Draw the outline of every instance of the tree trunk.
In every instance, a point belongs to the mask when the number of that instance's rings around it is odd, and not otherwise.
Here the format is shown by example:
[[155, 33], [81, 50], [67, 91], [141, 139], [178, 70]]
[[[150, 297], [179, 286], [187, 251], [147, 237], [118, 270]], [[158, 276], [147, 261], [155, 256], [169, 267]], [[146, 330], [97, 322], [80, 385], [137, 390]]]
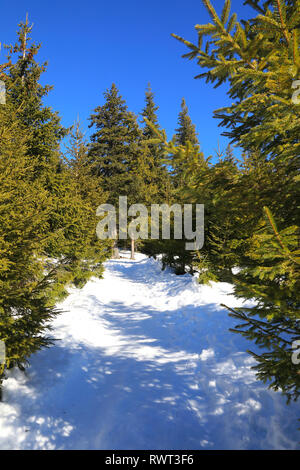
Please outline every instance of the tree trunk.
[[135, 240], [133, 239], [131, 239], [131, 259], [134, 260], [135, 258]]

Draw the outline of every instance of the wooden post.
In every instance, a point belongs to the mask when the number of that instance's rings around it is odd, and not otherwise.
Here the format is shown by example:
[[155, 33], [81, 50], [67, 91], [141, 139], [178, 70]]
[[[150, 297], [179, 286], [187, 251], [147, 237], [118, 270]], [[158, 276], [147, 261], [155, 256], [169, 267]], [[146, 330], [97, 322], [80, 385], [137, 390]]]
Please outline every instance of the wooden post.
[[134, 260], [135, 258], [135, 241], [132, 237], [131, 242], [131, 259]]

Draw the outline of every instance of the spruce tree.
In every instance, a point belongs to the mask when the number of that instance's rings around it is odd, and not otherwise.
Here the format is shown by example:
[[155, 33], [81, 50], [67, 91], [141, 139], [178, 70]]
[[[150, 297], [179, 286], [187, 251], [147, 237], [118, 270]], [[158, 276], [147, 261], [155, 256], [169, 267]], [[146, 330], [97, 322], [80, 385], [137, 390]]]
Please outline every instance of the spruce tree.
[[165, 152], [164, 151], [164, 144], [157, 140], [157, 132], [161, 131], [158, 119], [157, 112], [159, 108], [154, 101], [154, 94], [152, 91], [150, 84], [148, 84], [148, 87], [145, 93], [145, 105], [141, 114], [143, 118], [144, 127], [143, 128], [143, 138], [147, 143], [149, 151], [147, 161], [148, 159], [148, 165], [152, 175], [152, 180], [157, 187], [156, 196], [152, 202], [157, 202], [157, 203], [165, 201], [167, 195], [169, 183], [169, 175], [164, 163]]
[[[213, 83], [216, 88], [227, 81], [229, 85], [228, 95], [233, 102], [231, 106], [224, 107], [215, 111], [215, 116], [226, 129], [223, 133], [249, 153], [258, 153], [262, 162], [272, 164], [272, 175], [281, 172], [286, 184], [281, 186], [281, 194], [276, 201], [284, 200], [284, 208], [279, 204], [274, 213], [280, 223], [288, 218], [292, 220], [298, 214], [294, 181], [298, 171], [297, 157], [300, 151], [299, 134], [299, 104], [293, 99], [295, 82], [299, 77], [300, 70], [299, 47], [299, 2], [281, 0], [248, 2], [254, 9], [256, 16], [246, 21], [238, 22], [236, 13], [230, 14], [230, 1], [226, 0], [221, 15], [218, 15], [210, 0], [202, 0], [211, 18], [211, 23], [195, 26], [198, 36], [198, 43], [194, 44], [176, 35], [173, 35], [187, 46], [190, 50], [185, 56], [191, 59], [198, 58], [198, 65], [206, 70], [196, 78], [205, 78], [208, 83]], [[270, 188], [274, 185], [272, 179], [266, 182]]]
[[[258, 362], [257, 369], [259, 378], [270, 381], [273, 388], [280, 389], [291, 398], [299, 397], [299, 372], [291, 360], [291, 339], [299, 337], [298, 319], [299, 315], [299, 227], [298, 193], [299, 121], [299, 104], [293, 91], [300, 73], [299, 44], [299, 2], [291, 0], [276, 0], [269, 1], [249, 0], [245, 2], [254, 8], [256, 16], [246, 21], [237, 22], [237, 14], [230, 14], [230, 0], [226, 0], [220, 17], [209, 0], [202, 0], [211, 18], [211, 24], [197, 25], [198, 43], [194, 44], [176, 35], [191, 51], [184, 56], [193, 59], [197, 57], [198, 65], [205, 70], [196, 78], [204, 78], [217, 87], [228, 81], [231, 105], [215, 111], [215, 117], [221, 120], [220, 124], [226, 128], [224, 134], [244, 150], [243, 164], [234, 184], [235, 190], [229, 193], [231, 207], [240, 210], [241, 218], [232, 217], [232, 227], [237, 224], [245, 227], [235, 240], [243, 245], [238, 262], [241, 272], [234, 277], [236, 295], [257, 300], [257, 305], [251, 309], [238, 309], [232, 314], [244, 322], [235, 329], [270, 351], [255, 356]], [[270, 206], [265, 210], [269, 225], [263, 225], [263, 206]]]
[[[2, 258], [0, 265], [0, 285], [1, 295], [0, 318], [0, 339], [6, 342], [6, 367], [23, 366], [32, 352], [50, 343], [45, 332], [52, 317], [57, 313], [54, 306], [59, 297], [66, 295], [66, 286], [73, 283], [81, 286], [93, 271], [102, 269], [101, 262], [106, 255], [103, 245], [97, 247], [98, 253], [96, 258], [91, 238], [96, 236], [91, 224], [91, 208], [85, 204], [67, 164], [63, 162], [60, 152], [60, 141], [67, 131], [61, 126], [59, 115], [43, 104], [43, 98], [52, 87], [40, 85], [40, 78], [46, 67], [35, 60], [40, 46], [31, 43], [31, 28], [26, 17], [26, 22], [19, 24], [17, 45], [8, 47], [8, 61], [1, 66], [1, 78], [6, 84], [6, 104], [0, 106], [0, 152], [1, 180], [0, 239]], [[92, 208], [94, 220], [96, 208]]]
[[117, 204], [119, 195], [127, 195], [126, 187], [130, 181], [130, 172], [134, 158], [135, 143], [139, 139], [140, 131], [135, 116], [128, 109], [115, 84], [112, 84], [112, 88], [104, 93], [105, 101], [104, 105], [97, 107], [94, 111], [90, 118], [91, 123], [89, 127], [93, 127], [95, 131], [92, 135], [88, 155], [89, 164], [93, 174], [101, 178], [103, 189], [109, 192], [109, 197], [108, 201], [113, 204]]
[[297, 400], [300, 395], [300, 381], [299, 366], [292, 361], [293, 347], [293, 342], [300, 339], [299, 312], [299, 296], [300, 282], [299, 269], [300, 261], [299, 238], [299, 227], [291, 226], [279, 231], [272, 215], [268, 208], [265, 208], [266, 220], [254, 235], [249, 254], [253, 264], [243, 268], [240, 273], [236, 275], [235, 286], [235, 295], [239, 297], [258, 301], [254, 308], [229, 309], [231, 316], [240, 322], [232, 331], [241, 334], [248, 339], [253, 341], [265, 351], [260, 354], [249, 351], [258, 363], [253, 367], [256, 371], [259, 378], [276, 390], [280, 390], [287, 396], [288, 400]]
[[199, 143], [195, 127], [188, 113], [188, 108], [184, 98], [182, 98], [181, 106], [181, 110], [178, 117], [178, 127], [176, 130], [175, 138], [174, 140], [175, 144], [180, 146], [185, 146], [189, 142], [194, 147], [198, 147]]
[[30, 137], [27, 144], [27, 151], [33, 159], [34, 167], [32, 178], [38, 178], [50, 187], [54, 183], [53, 179], [56, 171], [60, 164], [59, 151], [59, 146], [62, 138], [67, 135], [67, 131], [60, 123], [60, 117], [49, 106], [45, 106], [42, 101], [48, 94], [52, 87], [48, 85], [41, 85], [40, 80], [42, 75], [46, 70], [47, 66], [47, 62], [40, 64], [37, 60], [37, 55], [42, 45], [33, 43], [31, 38], [32, 28], [29, 24], [28, 17], [26, 17], [26, 21], [19, 24], [19, 28], [17, 32], [18, 39], [14, 46], [5, 46], [8, 50], [7, 65], [3, 68], [6, 78], [6, 85], [11, 102], [18, 106], [18, 116], [30, 132]]
[[[117, 207], [120, 196], [130, 196], [132, 185], [132, 181], [137, 160], [138, 144], [141, 138], [141, 132], [135, 115], [129, 111], [115, 84], [112, 84], [112, 87], [104, 93], [105, 101], [103, 105], [96, 108], [90, 118], [90, 127], [94, 127], [95, 131], [92, 135], [88, 153], [88, 161], [92, 174], [97, 177], [101, 178], [102, 187], [108, 194], [107, 202]], [[115, 257], [119, 256], [116, 241], [113, 251]]]
[[[141, 116], [146, 119], [146, 122], [143, 118], [142, 122], [146, 124], [143, 129], [143, 135], [146, 140], [152, 139], [157, 137], [157, 136], [153, 127], [158, 130], [160, 130], [157, 113], [159, 107], [155, 104], [154, 99], [154, 94], [149, 83], [145, 93], [145, 105], [142, 111]], [[152, 126], [148, 124], [151, 122]]]
[[6, 357], [5, 362], [0, 369], [0, 383], [5, 369], [15, 366], [23, 367], [31, 354], [41, 347], [48, 345], [50, 341], [45, 332], [49, 325], [50, 320], [58, 313], [49, 301], [49, 282], [54, 280], [54, 272], [45, 275], [45, 267], [46, 247], [52, 235], [49, 230], [48, 210], [51, 205], [51, 200], [48, 193], [37, 180], [31, 181], [33, 162], [28, 153], [27, 143], [30, 138], [28, 131], [18, 117], [18, 111], [8, 97], [6, 105], [0, 105], [0, 250], [1, 254], [0, 271], [0, 339], [6, 343]]
[[[149, 202], [156, 203], [162, 203], [167, 201], [171, 195], [171, 183], [169, 171], [166, 166], [165, 155], [165, 146], [161, 139], [158, 140], [157, 137], [162, 130], [158, 118], [157, 112], [159, 108], [155, 103], [154, 98], [154, 94], [149, 83], [145, 95], [145, 105], [141, 114], [143, 118], [142, 122], [144, 123], [142, 136], [147, 146], [144, 150], [148, 149], [147, 155], [144, 156], [144, 163], [147, 167], [148, 181], [151, 181], [151, 186], [150, 197], [148, 196]], [[147, 243], [149, 249], [152, 244], [151, 241]]]
[[91, 205], [95, 210], [104, 200], [105, 202], [107, 196], [103, 190], [101, 178], [95, 177], [92, 173], [89, 160], [88, 151], [88, 142], [83, 131], [82, 131], [79, 119], [77, 119], [72, 127], [72, 128], [69, 138], [69, 144], [66, 146], [67, 150], [66, 154], [67, 158], [66, 160], [72, 173], [72, 177], [76, 182], [77, 188], [80, 194], [84, 199], [89, 201]]
[[96, 215], [97, 206], [106, 202], [107, 194], [103, 191], [101, 179], [92, 174], [89, 166], [88, 157], [88, 145], [84, 135], [81, 129], [79, 120], [77, 120], [74, 125], [69, 138], [69, 144], [67, 147], [67, 167], [66, 172], [69, 182], [69, 193], [77, 205], [77, 211], [80, 216], [80, 221], [77, 225], [80, 239], [80, 245], [78, 240], [75, 245], [78, 253], [77, 260], [77, 266], [73, 281], [78, 286], [82, 286], [92, 275], [102, 276], [103, 268], [102, 262], [108, 257], [111, 244], [102, 240], [98, 240], [96, 236], [96, 226], [98, 222]]
[[182, 189], [186, 188], [188, 184], [187, 177], [187, 170], [191, 176], [191, 172], [186, 168], [192, 163], [192, 165], [198, 165], [203, 159], [203, 155], [200, 151], [200, 148], [195, 127], [188, 113], [188, 109], [185, 101], [183, 97], [181, 104], [181, 110], [178, 117], [178, 128], [176, 129], [176, 133], [172, 139], [174, 143], [173, 151], [171, 152], [172, 160], [171, 162], [173, 179], [173, 183], [179, 193], [180, 193]]
[[[32, 29], [26, 16], [26, 21], [20, 23], [18, 33], [18, 40], [15, 46], [8, 48], [8, 62], [4, 70], [6, 75], [7, 93], [9, 100], [18, 108], [18, 117], [28, 131], [27, 153], [31, 156], [32, 166], [31, 181], [37, 180], [49, 193], [49, 223], [47, 228], [54, 235], [46, 248], [49, 259], [47, 269], [57, 271], [57, 283], [52, 283], [57, 289], [53, 289], [53, 295], [66, 295], [65, 285], [80, 277], [80, 269], [81, 260], [86, 258], [86, 247], [90, 245], [87, 240], [88, 235], [84, 220], [85, 216], [81, 196], [76, 190], [71, 174], [63, 160], [60, 148], [61, 140], [70, 132], [61, 125], [59, 114], [43, 104], [43, 99], [53, 87], [47, 85], [41, 86], [41, 76], [46, 70], [47, 63], [41, 64], [37, 61], [37, 55], [40, 49], [40, 45], [36, 45], [31, 38]], [[54, 257], [60, 260], [60, 268], [52, 266], [50, 260]], [[87, 266], [83, 271], [88, 272]], [[96, 212], [96, 206], [92, 209]]]
[[[207, 163], [202, 152], [200, 150], [199, 146], [193, 147], [191, 143], [187, 142], [185, 146], [176, 146], [174, 140], [167, 142], [166, 134], [164, 130], [160, 131], [147, 120], [149, 127], [153, 128], [153, 135], [156, 135], [156, 141], [163, 143], [164, 153], [164, 161], [169, 174], [168, 177], [169, 187], [164, 201], [171, 205], [175, 203], [182, 204], [190, 202], [188, 192], [189, 186], [192, 186], [195, 175], [202, 171]], [[183, 274], [188, 270], [193, 271], [192, 267], [193, 253], [185, 250], [186, 239], [178, 240], [174, 240], [171, 235], [171, 240], [161, 240], [157, 242], [146, 244], [151, 247], [147, 252], [153, 255], [163, 252], [162, 262], [164, 267], [168, 265], [172, 267], [177, 274]], [[174, 232], [173, 222], [171, 219], [171, 232]]]

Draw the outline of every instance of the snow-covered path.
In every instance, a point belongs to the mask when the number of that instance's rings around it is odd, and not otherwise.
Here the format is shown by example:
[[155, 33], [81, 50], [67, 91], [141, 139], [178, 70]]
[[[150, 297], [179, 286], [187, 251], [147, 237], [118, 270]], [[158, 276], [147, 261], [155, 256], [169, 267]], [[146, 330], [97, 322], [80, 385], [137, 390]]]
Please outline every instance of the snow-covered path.
[[265, 385], [257, 381], [250, 367], [253, 362], [245, 350], [253, 345], [227, 330], [236, 324], [219, 305], [222, 301], [231, 306], [240, 305], [239, 301], [227, 295], [230, 291], [230, 285], [222, 283], [199, 287], [190, 275], [176, 276], [170, 272], [161, 272], [159, 263], [139, 254], [136, 261], [126, 259], [107, 261], [104, 280], [93, 279], [81, 290], [71, 289], [71, 294], [59, 307], [65, 311], [53, 323], [55, 337], [60, 339], [56, 345], [33, 356], [26, 374], [14, 371], [4, 383], [4, 401], [0, 405], [0, 449], [291, 449], [298, 448], [300, 404], [286, 405], [285, 400], [280, 394], [267, 390]]

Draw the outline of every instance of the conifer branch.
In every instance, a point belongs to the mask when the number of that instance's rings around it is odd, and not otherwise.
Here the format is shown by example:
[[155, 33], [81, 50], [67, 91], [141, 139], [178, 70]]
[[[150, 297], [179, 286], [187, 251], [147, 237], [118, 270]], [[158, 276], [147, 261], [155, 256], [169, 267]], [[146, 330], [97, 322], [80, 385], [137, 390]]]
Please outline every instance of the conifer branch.
[[281, 23], [283, 33], [288, 44], [289, 44], [289, 40], [288, 31], [285, 23], [283, 18], [283, 14], [281, 0], [276, 0], [278, 11]]
[[270, 211], [267, 207], [264, 207], [264, 210], [271, 225], [274, 233], [278, 241], [285, 252], [290, 255], [291, 254], [287, 247], [285, 245], [281, 238], [277, 229], [277, 227], [273, 217]]

